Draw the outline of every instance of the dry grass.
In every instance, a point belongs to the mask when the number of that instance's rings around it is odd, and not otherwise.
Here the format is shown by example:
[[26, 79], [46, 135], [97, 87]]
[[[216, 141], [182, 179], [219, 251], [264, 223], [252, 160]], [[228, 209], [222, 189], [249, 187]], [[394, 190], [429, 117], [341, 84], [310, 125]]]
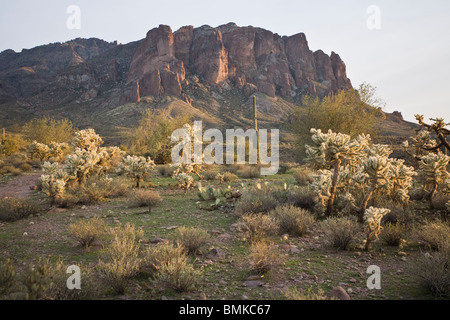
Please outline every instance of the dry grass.
[[272, 194], [271, 194], [263, 190], [253, 189], [245, 192], [236, 205], [235, 212], [235, 216], [241, 216], [245, 214], [252, 214], [267, 213], [274, 209], [278, 203]]
[[306, 234], [314, 221], [314, 219], [311, 214], [307, 211], [303, 209], [295, 207], [291, 205], [284, 205], [276, 208], [271, 214], [278, 222], [281, 233], [286, 233], [295, 236], [302, 236]]
[[238, 222], [238, 227], [237, 229], [241, 236], [243, 240], [247, 240], [252, 242], [256, 242], [269, 237], [277, 235], [279, 231], [279, 226], [275, 218], [268, 215], [261, 214], [253, 215], [248, 215], [248, 214], [241, 217]]
[[193, 255], [197, 254], [202, 246], [206, 245], [210, 238], [210, 236], [206, 230], [200, 228], [188, 227], [179, 227], [175, 232], [173, 237], [173, 241], [178, 244], [185, 248], [186, 252]]
[[347, 250], [354, 239], [360, 228], [358, 222], [346, 217], [341, 218], [330, 218], [322, 222], [321, 226], [323, 231], [325, 234], [325, 240], [326, 244], [334, 248], [341, 250]]
[[82, 247], [87, 248], [91, 246], [95, 241], [105, 234], [106, 231], [105, 222], [97, 216], [89, 220], [84, 221], [80, 221], [69, 226], [69, 234], [75, 238], [79, 242]]
[[272, 270], [283, 263], [283, 256], [281, 256], [273, 244], [268, 243], [264, 241], [260, 241], [251, 244], [250, 251], [251, 252], [248, 258], [250, 265], [251, 270], [255, 271], [259, 274], [264, 274]]
[[162, 200], [158, 192], [153, 191], [149, 190], [137, 189], [139, 190], [134, 190], [131, 194], [128, 200], [128, 203], [129, 207], [148, 207], [149, 211], [150, 212], [151, 212], [152, 208], [158, 205]]

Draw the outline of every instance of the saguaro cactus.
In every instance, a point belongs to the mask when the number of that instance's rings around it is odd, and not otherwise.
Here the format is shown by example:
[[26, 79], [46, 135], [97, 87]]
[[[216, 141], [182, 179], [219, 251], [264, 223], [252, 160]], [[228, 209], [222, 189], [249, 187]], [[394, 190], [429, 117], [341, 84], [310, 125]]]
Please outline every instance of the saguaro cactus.
[[253, 104], [254, 122], [254, 128], [256, 132], [257, 138], [257, 162], [259, 165], [259, 134], [257, 118], [257, 109], [256, 96], [253, 96]]

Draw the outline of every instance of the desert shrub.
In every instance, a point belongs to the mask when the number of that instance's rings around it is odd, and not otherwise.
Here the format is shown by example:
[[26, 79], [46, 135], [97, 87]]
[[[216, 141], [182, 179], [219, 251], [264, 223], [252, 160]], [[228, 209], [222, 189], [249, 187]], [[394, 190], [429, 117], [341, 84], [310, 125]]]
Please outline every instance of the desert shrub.
[[142, 117], [137, 128], [132, 129], [128, 137], [129, 151], [134, 154], [149, 155], [158, 164], [165, 164], [171, 162], [171, 153], [173, 145], [170, 138], [172, 133], [178, 128], [182, 128], [185, 123], [189, 122], [189, 116], [172, 116], [167, 112], [163, 111], [157, 112], [153, 112], [149, 109], [147, 109], [142, 113]]
[[295, 236], [302, 236], [306, 234], [314, 220], [311, 214], [306, 210], [289, 205], [284, 205], [286, 206], [281, 206], [272, 211], [271, 215], [275, 218], [279, 225], [279, 231], [284, 234], [285, 233]]
[[246, 179], [250, 179], [257, 178], [261, 176], [260, 168], [259, 166], [247, 165], [245, 166], [242, 167], [242, 168], [238, 170], [237, 175], [242, 178]]
[[322, 227], [326, 244], [334, 248], [341, 250], [347, 250], [354, 239], [359, 230], [359, 226], [357, 222], [351, 219], [346, 217], [340, 218], [330, 218], [322, 222]]
[[227, 164], [225, 167], [227, 172], [229, 172], [237, 175], [239, 171], [243, 169], [245, 166], [246, 165], [236, 164]]
[[99, 268], [105, 277], [106, 282], [110, 285], [116, 294], [122, 294], [125, 292], [129, 279], [136, 275], [140, 268], [141, 259], [139, 258], [140, 244], [143, 234], [142, 230], [138, 230], [133, 226], [128, 224], [123, 227], [121, 225], [110, 230], [113, 239], [110, 245], [106, 247], [105, 251], [106, 255], [106, 262], [102, 261], [99, 262]]
[[26, 143], [24, 139], [20, 136], [18, 135], [7, 135], [5, 139], [1, 141], [0, 146], [0, 155], [10, 156], [11, 155], [18, 153], [21, 149], [25, 147]]
[[279, 226], [276, 220], [272, 217], [268, 215], [262, 214], [254, 214], [248, 215], [248, 214], [241, 217], [238, 222], [238, 226], [237, 230], [242, 236], [243, 240], [248, 240], [253, 242], [261, 240], [278, 234], [279, 230]]
[[442, 248], [448, 247], [450, 243], [450, 226], [442, 222], [427, 222], [423, 227], [418, 230], [416, 234], [418, 240], [423, 247], [428, 250], [438, 251]]
[[187, 253], [195, 255], [199, 250], [203, 246], [207, 243], [210, 238], [210, 236], [206, 230], [200, 228], [190, 227], [179, 227], [175, 232], [173, 238], [174, 242], [184, 247]]
[[29, 164], [28, 163], [24, 163], [20, 165], [20, 170], [24, 172], [28, 172], [32, 170], [33, 167]]
[[293, 175], [294, 178], [298, 185], [303, 186], [304, 186], [308, 185], [314, 181], [314, 180], [311, 175], [311, 171], [307, 169], [303, 168], [304, 169], [298, 169], [294, 170]]
[[414, 215], [411, 211], [411, 210], [406, 207], [391, 205], [387, 204], [387, 206], [386, 207], [390, 209], [390, 212], [385, 215], [382, 220], [382, 223], [386, 225], [387, 224], [394, 224], [411, 225], [413, 224], [415, 219]]
[[446, 298], [450, 296], [450, 248], [448, 247], [440, 251], [430, 253], [426, 253], [416, 261], [413, 266], [413, 272], [419, 281], [419, 284], [430, 292], [435, 296], [439, 298]]
[[432, 200], [431, 200], [433, 204], [433, 208], [437, 210], [443, 210], [441, 211], [447, 210], [446, 204], [450, 201], [450, 195], [437, 194]]
[[39, 119], [34, 119], [27, 123], [23, 126], [22, 131], [28, 140], [35, 140], [40, 143], [49, 145], [52, 141], [61, 143], [65, 142], [69, 142], [72, 138], [74, 134], [75, 130], [72, 124], [68, 119], [56, 120], [46, 117]]
[[284, 163], [280, 163], [279, 165], [278, 174], [285, 174], [290, 168], [290, 166], [288, 164]]
[[39, 211], [39, 207], [34, 203], [28, 200], [24, 199], [9, 198], [9, 199], [0, 200], [0, 221], [13, 222], [27, 217], [33, 214], [37, 214]]
[[147, 250], [144, 258], [142, 263], [142, 267], [149, 270], [153, 273], [157, 273], [157, 271], [161, 269], [161, 265], [170, 263], [171, 260], [176, 259], [180, 257], [186, 256], [186, 252], [184, 246], [180, 246], [168, 241], [164, 242], [154, 246], [150, 246]]
[[250, 265], [251, 269], [259, 274], [264, 274], [272, 270], [277, 266], [281, 264], [283, 260], [282, 257], [277, 250], [273, 245], [264, 241], [259, 241], [251, 244], [250, 250], [250, 254], [248, 258]]
[[13, 166], [3, 166], [0, 171], [3, 174], [10, 174], [14, 176], [17, 176], [22, 174], [22, 170]]
[[152, 209], [152, 208], [158, 205], [162, 200], [158, 192], [149, 190], [142, 190], [138, 189], [133, 191], [130, 196], [128, 204], [131, 207], [148, 207], [149, 211], [150, 213]]
[[80, 221], [69, 226], [69, 234], [75, 238], [79, 242], [82, 247], [87, 248], [91, 246], [95, 241], [105, 233], [105, 225], [103, 220], [96, 216], [89, 220], [84, 221]]
[[363, 133], [367, 133], [372, 136], [376, 136], [378, 126], [377, 122], [383, 115], [379, 107], [383, 104], [376, 96], [376, 88], [365, 83], [360, 85], [358, 90], [341, 91], [337, 93], [321, 99], [314, 96], [304, 96], [302, 103], [302, 107], [298, 107], [294, 113], [292, 123], [292, 129], [297, 135], [298, 139], [296, 144], [300, 156], [304, 156], [305, 152], [304, 143], [310, 139], [309, 133], [311, 128], [317, 128], [327, 132], [330, 129], [336, 132], [341, 132], [355, 137], [359, 134]]
[[16, 271], [10, 259], [6, 259], [4, 262], [0, 262], [0, 296], [8, 293], [9, 291], [13, 286], [15, 282]]
[[203, 172], [202, 171], [202, 176], [203, 174], [204, 179], [209, 181], [211, 180], [215, 180], [217, 176], [217, 172], [212, 170], [207, 170]]
[[184, 292], [191, 291], [197, 288], [200, 282], [202, 274], [201, 270], [195, 269], [193, 265], [189, 263], [186, 254], [177, 255], [170, 258], [165, 261], [161, 261], [156, 278], [155, 280], [160, 283], [178, 292]]
[[284, 293], [284, 297], [288, 300], [298, 300], [302, 301], [313, 300], [332, 300], [331, 298], [327, 296], [323, 290], [323, 289], [319, 288], [315, 290], [311, 287], [309, 287], [306, 291], [304, 290], [300, 290], [299, 291], [297, 287], [289, 287]]
[[245, 214], [252, 214], [267, 213], [275, 208], [278, 204], [275, 198], [269, 193], [264, 190], [252, 189], [244, 192], [244, 193], [240, 199], [237, 203], [235, 209], [235, 213], [237, 216], [241, 216]]
[[128, 183], [122, 179], [111, 180], [113, 179], [93, 177], [88, 179], [84, 185], [74, 184], [67, 188], [64, 196], [58, 202], [60, 205], [69, 206], [69, 207], [77, 204], [82, 205], [88, 205], [97, 203], [109, 198], [109, 199], [123, 196], [128, 193]]
[[22, 283], [25, 287], [25, 300], [36, 300], [45, 298], [47, 290], [52, 286], [49, 275], [51, 267], [47, 259], [45, 262], [41, 259], [39, 259], [36, 264], [30, 263], [28, 267], [22, 275]]
[[232, 182], [236, 180], [237, 178], [238, 180], [238, 176], [230, 172], [224, 172], [223, 175], [223, 181], [226, 182]]
[[164, 164], [166, 165], [158, 165], [157, 168], [158, 171], [161, 176], [166, 177], [170, 177], [173, 175], [173, 171], [176, 169], [174, 167], [168, 164]]
[[398, 224], [386, 223], [382, 232], [380, 236], [381, 238], [387, 245], [392, 246], [400, 246], [402, 242], [405, 238], [406, 229], [405, 225], [397, 223]]
[[315, 202], [314, 200], [315, 196], [313, 192], [307, 188], [304, 188], [300, 187], [302, 188], [297, 188], [290, 190], [287, 196], [287, 204], [291, 204], [292, 205], [303, 209], [312, 211], [313, 210], [315, 206]]

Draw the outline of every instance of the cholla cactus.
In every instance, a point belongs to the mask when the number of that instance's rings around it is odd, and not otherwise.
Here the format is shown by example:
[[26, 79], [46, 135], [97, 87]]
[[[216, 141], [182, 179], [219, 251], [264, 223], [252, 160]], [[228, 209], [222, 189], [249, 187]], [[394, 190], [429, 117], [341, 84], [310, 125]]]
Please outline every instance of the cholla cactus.
[[149, 157], [148, 158], [136, 156], [128, 156], [123, 158], [121, 163], [120, 163], [117, 171], [122, 172], [135, 181], [137, 188], [140, 188], [140, 185], [144, 178], [146, 174], [150, 172], [155, 165], [154, 161]]
[[100, 155], [101, 155], [99, 164], [102, 168], [102, 172], [106, 172], [112, 169], [110, 168], [118, 167], [123, 158], [125, 154], [125, 151], [123, 151], [118, 147], [113, 146], [115, 147], [104, 147], [100, 148]]
[[73, 147], [76, 148], [83, 149], [89, 151], [99, 151], [100, 146], [103, 144], [103, 140], [101, 138], [98, 134], [96, 134], [94, 129], [84, 129], [86, 130], [82, 130], [75, 133], [75, 136], [72, 142]]
[[177, 186], [180, 188], [185, 190], [186, 191], [192, 187], [194, 182], [193, 178], [189, 174], [182, 172], [178, 173], [173, 176], [177, 181], [178, 182]]
[[29, 154], [32, 159], [36, 157], [41, 161], [49, 157], [50, 149], [46, 144], [38, 143], [37, 141], [33, 141], [30, 145], [28, 149]]
[[[412, 177], [416, 174], [412, 167], [404, 166], [404, 160], [388, 159], [393, 150], [386, 145], [375, 144], [371, 145], [370, 136], [362, 135], [352, 141], [348, 135], [336, 134], [329, 131], [327, 135], [318, 130], [312, 129], [313, 140], [317, 146], [307, 148], [310, 162], [317, 167], [326, 167], [313, 176], [314, 181], [310, 186], [315, 194], [320, 208], [325, 208], [325, 215], [329, 216], [333, 208], [335, 198], [337, 198], [341, 208], [358, 212], [360, 221], [363, 222], [363, 217], [370, 199], [375, 192], [381, 191], [395, 201], [406, 204], [409, 200], [409, 190], [412, 186]], [[357, 198], [363, 199], [359, 208], [354, 205]]]
[[63, 161], [64, 157], [70, 150], [70, 146], [66, 143], [61, 143], [51, 142], [49, 146], [49, 157], [52, 161], [57, 162], [59, 162]]
[[225, 183], [224, 182], [224, 175], [220, 173], [217, 173], [216, 177], [214, 178], [220, 181], [218, 182], [221, 184]]
[[319, 170], [316, 175], [313, 175], [314, 181], [310, 185], [311, 190], [315, 193], [316, 201], [318, 203], [318, 207], [324, 210], [330, 198], [331, 194], [331, 187], [333, 172], [329, 170]]
[[322, 133], [320, 129], [311, 129], [312, 139], [314, 146], [306, 145], [307, 161], [311, 162], [316, 167], [320, 167], [328, 169], [332, 167], [333, 173], [325, 213], [326, 216], [330, 216], [333, 209], [340, 172], [342, 166], [348, 165], [352, 166], [364, 155], [364, 151], [368, 146], [370, 142], [370, 136], [360, 135], [355, 139], [351, 139], [349, 135], [338, 133], [333, 133], [330, 129], [327, 134]]
[[419, 170], [420, 174], [424, 179], [424, 184], [423, 186], [425, 191], [429, 192], [429, 198], [431, 206], [433, 207], [433, 203], [432, 201], [437, 191], [441, 188], [445, 189], [448, 183], [447, 182], [450, 178], [450, 174], [447, 170], [447, 165], [448, 167], [450, 161], [450, 157], [441, 153], [430, 153], [422, 157], [419, 163]]
[[74, 153], [71, 154], [66, 157], [66, 163], [63, 169], [67, 174], [70, 180], [77, 181], [80, 185], [84, 185], [85, 182], [88, 177], [93, 176], [99, 175], [102, 169], [99, 163], [101, 159], [101, 154], [95, 151], [90, 151], [83, 149], [77, 148]]
[[41, 190], [48, 196], [52, 199], [52, 205], [56, 199], [61, 199], [64, 197], [66, 183], [68, 179], [66, 174], [60, 167], [59, 163], [55, 163], [45, 162], [42, 167], [44, 174], [40, 177], [41, 185]]
[[400, 203], [405, 204], [409, 202], [409, 191], [413, 186], [413, 177], [417, 175], [413, 167], [411, 167], [404, 165], [404, 160], [396, 159], [390, 159], [388, 187], [388, 193], [392, 200]]
[[365, 244], [364, 250], [370, 250], [370, 245], [373, 241], [377, 240], [380, 233], [382, 229], [381, 221], [384, 216], [390, 212], [390, 209], [385, 209], [371, 207], [365, 210], [364, 217], [365, 228], [367, 232], [367, 238]]

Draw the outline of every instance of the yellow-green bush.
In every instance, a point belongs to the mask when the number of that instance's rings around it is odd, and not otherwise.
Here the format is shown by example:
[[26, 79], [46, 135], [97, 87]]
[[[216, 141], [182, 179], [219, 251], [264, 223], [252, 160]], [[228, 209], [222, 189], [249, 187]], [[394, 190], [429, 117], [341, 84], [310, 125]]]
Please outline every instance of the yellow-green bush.
[[250, 255], [248, 256], [248, 260], [250, 264], [251, 269], [259, 274], [264, 274], [272, 270], [277, 266], [282, 264], [284, 259], [273, 245], [264, 241], [259, 241], [251, 244], [250, 251]]
[[326, 244], [334, 248], [341, 250], [347, 250], [352, 242], [353, 242], [360, 228], [358, 223], [355, 220], [345, 217], [341, 218], [330, 218], [326, 220], [321, 223], [321, 227], [323, 231]]
[[78, 241], [82, 247], [87, 248], [91, 246], [97, 239], [104, 235], [106, 230], [104, 221], [100, 217], [95, 216], [95, 217], [89, 220], [84, 221], [80, 221], [76, 223], [71, 224], [69, 227], [69, 231], [70, 235], [74, 237]]
[[129, 281], [132, 277], [136, 275], [140, 268], [141, 260], [139, 257], [140, 247], [141, 240], [143, 236], [143, 232], [141, 229], [137, 229], [132, 225], [128, 224], [124, 226], [119, 226], [111, 229], [110, 233], [113, 238], [111, 243], [105, 248], [106, 261], [99, 261], [99, 268], [104, 276], [107, 283], [113, 290], [117, 294], [123, 294], [125, 291]]
[[279, 224], [280, 232], [284, 234], [285, 233], [295, 236], [301, 236], [305, 235], [308, 231], [314, 220], [313, 216], [307, 211], [303, 209], [295, 207], [291, 205], [287, 205], [278, 207], [270, 213], [276, 220]]
[[148, 207], [150, 213], [152, 209], [152, 208], [158, 205], [162, 200], [158, 192], [150, 190], [146, 190], [136, 189], [138, 190], [133, 190], [131, 194], [130, 195], [128, 203], [129, 207]]
[[237, 229], [241, 236], [243, 240], [247, 240], [253, 242], [259, 241], [269, 237], [277, 235], [279, 231], [279, 225], [276, 219], [271, 216], [263, 214], [251, 214], [253, 215], [246, 214], [241, 217], [238, 222], [238, 227]]
[[190, 227], [179, 227], [175, 232], [173, 236], [173, 241], [178, 244], [184, 247], [187, 253], [195, 255], [200, 250], [202, 246], [206, 245], [210, 238], [210, 236], [206, 230], [200, 228]]

